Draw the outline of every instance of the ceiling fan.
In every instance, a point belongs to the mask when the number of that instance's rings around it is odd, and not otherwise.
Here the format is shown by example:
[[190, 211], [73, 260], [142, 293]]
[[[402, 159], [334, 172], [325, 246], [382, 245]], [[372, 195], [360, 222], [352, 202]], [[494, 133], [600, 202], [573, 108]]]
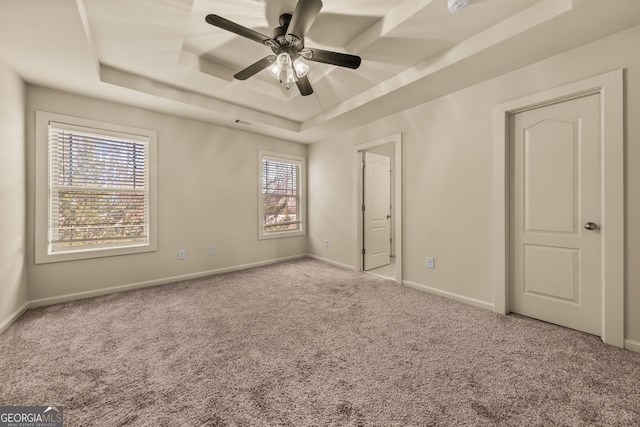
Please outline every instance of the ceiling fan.
[[269, 37], [256, 31], [240, 25], [214, 14], [206, 15], [206, 22], [212, 25], [265, 45], [271, 48], [273, 54], [265, 57], [235, 74], [236, 79], [245, 80], [265, 69], [273, 76], [285, 84], [287, 89], [295, 82], [302, 96], [308, 96], [314, 92], [307, 76], [309, 67], [302, 59], [354, 69], [360, 66], [361, 58], [354, 55], [305, 47], [304, 39], [306, 33], [317, 17], [323, 5], [322, 0], [298, 0], [295, 10], [292, 14], [285, 13], [280, 16], [279, 21], [280, 25], [273, 30], [273, 36]]

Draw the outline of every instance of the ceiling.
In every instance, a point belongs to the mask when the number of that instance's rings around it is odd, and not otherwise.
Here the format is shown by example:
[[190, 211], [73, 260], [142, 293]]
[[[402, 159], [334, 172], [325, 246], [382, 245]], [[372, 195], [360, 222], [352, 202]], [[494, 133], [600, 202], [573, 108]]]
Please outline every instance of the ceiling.
[[205, 23], [205, 15], [213, 13], [270, 36], [281, 13], [294, 11], [295, 0], [0, 0], [0, 58], [17, 71], [26, 82], [299, 142], [313, 142], [485, 80], [640, 23], [640, 0], [473, 0], [468, 8], [457, 14], [448, 13], [447, 0], [323, 0], [324, 6], [304, 41], [307, 46], [359, 55], [363, 61], [359, 69], [353, 70], [313, 62], [308, 76], [316, 92], [303, 98], [294, 85], [289, 91], [264, 70], [245, 81], [233, 80], [233, 74], [271, 53], [270, 48]]

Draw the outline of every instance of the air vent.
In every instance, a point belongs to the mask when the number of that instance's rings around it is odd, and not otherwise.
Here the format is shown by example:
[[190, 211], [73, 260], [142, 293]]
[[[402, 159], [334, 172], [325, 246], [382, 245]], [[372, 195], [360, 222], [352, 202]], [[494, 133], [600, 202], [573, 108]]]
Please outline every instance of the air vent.
[[233, 123], [248, 126], [252, 124], [253, 123], [237, 118], [236, 117], [233, 121]]

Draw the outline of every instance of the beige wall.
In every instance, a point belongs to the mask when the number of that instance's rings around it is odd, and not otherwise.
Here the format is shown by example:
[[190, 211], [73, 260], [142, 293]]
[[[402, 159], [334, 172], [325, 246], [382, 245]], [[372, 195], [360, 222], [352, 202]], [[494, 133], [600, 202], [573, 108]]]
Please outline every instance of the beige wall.
[[[313, 145], [309, 149], [309, 165], [310, 223], [309, 252], [336, 262], [354, 266], [356, 262], [356, 232], [354, 222], [352, 154], [354, 145], [401, 132], [403, 140], [403, 201], [404, 276], [405, 280], [487, 303], [493, 303], [492, 264], [492, 177], [493, 107], [497, 104], [620, 68], [626, 69], [626, 191], [626, 338], [640, 344], [640, 308], [632, 301], [640, 301], [640, 263], [634, 260], [640, 259], [640, 224], [634, 220], [640, 218], [640, 119], [640, 66], [640, 26], [402, 112]], [[425, 269], [425, 256], [436, 256], [436, 269]], [[322, 239], [332, 238], [332, 245], [328, 248], [322, 247]]]
[[[29, 280], [29, 300], [40, 300], [67, 295], [144, 282], [160, 280], [300, 255], [306, 252], [306, 236], [258, 241], [257, 235], [258, 189], [257, 163], [258, 149], [306, 156], [306, 146], [249, 133], [43, 88], [28, 86], [26, 114], [27, 144], [27, 261]], [[34, 260], [34, 121], [36, 110], [52, 112], [157, 131], [158, 252], [35, 265]], [[185, 249], [188, 257], [183, 262], [177, 259], [178, 249]], [[207, 246], [215, 246], [215, 255], [208, 256]]]
[[25, 262], [25, 194], [26, 190], [25, 173], [25, 128], [24, 119], [25, 97], [25, 85], [18, 75], [0, 60], [0, 331], [13, 316], [17, 315], [27, 300], [27, 286]]

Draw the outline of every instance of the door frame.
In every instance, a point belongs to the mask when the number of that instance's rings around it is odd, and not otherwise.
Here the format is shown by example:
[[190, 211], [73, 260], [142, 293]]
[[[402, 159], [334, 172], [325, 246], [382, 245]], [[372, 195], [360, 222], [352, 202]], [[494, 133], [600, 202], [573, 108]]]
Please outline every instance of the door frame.
[[356, 245], [356, 271], [363, 272], [363, 257], [362, 253], [363, 245], [363, 229], [362, 206], [363, 202], [362, 181], [362, 153], [374, 147], [394, 143], [394, 162], [392, 166], [395, 181], [394, 186], [394, 197], [395, 211], [392, 220], [395, 227], [395, 240], [394, 244], [395, 252], [395, 283], [402, 284], [402, 200], [402, 134], [398, 133], [360, 144], [354, 146], [353, 155], [353, 171], [354, 193], [356, 196], [353, 209], [353, 223], [357, 231], [356, 236], [357, 240]]
[[622, 69], [611, 72], [494, 106], [493, 177], [493, 255], [494, 312], [507, 315], [510, 311], [509, 281], [510, 265], [510, 246], [509, 223], [510, 213], [510, 166], [509, 147], [510, 139], [509, 118], [514, 114], [592, 94], [599, 94], [601, 102], [602, 168], [602, 276], [602, 340], [608, 344], [624, 348], [624, 178], [624, 74]]

